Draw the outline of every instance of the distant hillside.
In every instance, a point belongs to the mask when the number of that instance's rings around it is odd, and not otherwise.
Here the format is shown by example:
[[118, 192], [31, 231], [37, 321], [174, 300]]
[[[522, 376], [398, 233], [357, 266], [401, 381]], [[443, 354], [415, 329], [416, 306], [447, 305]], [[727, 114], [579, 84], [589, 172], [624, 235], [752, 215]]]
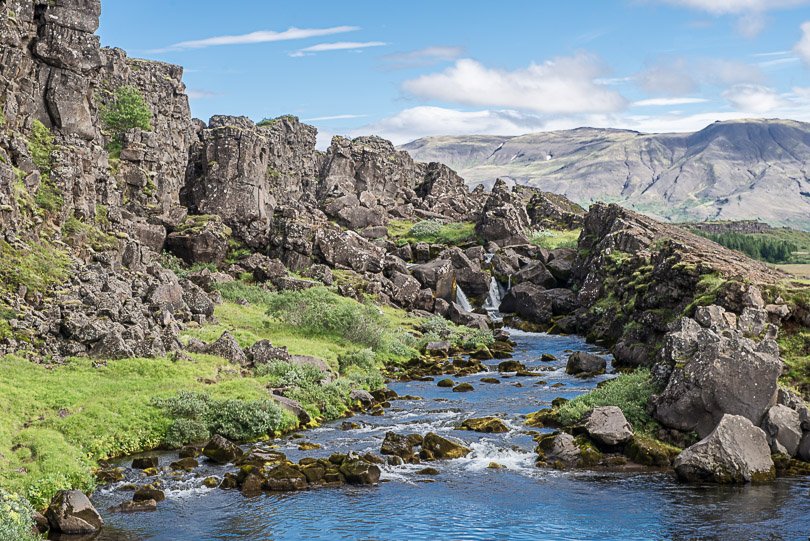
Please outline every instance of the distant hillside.
[[402, 146], [417, 160], [442, 162], [458, 171], [470, 185], [489, 184], [499, 177], [562, 194], [585, 206], [597, 200], [615, 202], [667, 220], [686, 221], [758, 219], [772, 224], [810, 230], [810, 124], [785, 120], [740, 120], [714, 123], [696, 133], [646, 134], [625, 130], [584, 128], [511, 137], [491, 136], [440, 136], [420, 139]]

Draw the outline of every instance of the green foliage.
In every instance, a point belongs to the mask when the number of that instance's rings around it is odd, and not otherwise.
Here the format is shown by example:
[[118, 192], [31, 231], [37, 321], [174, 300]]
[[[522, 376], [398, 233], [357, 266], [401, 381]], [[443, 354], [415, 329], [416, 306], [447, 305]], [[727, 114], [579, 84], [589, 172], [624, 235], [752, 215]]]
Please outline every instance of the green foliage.
[[530, 240], [533, 244], [549, 250], [560, 248], [576, 248], [578, 244], [578, 240], [582, 229], [566, 230], [560, 230], [544, 229], [533, 233]]
[[25, 247], [16, 248], [4, 240], [0, 239], [0, 290], [15, 290], [24, 285], [30, 293], [45, 294], [49, 288], [64, 281], [68, 278], [71, 261], [66, 252], [46, 241], [32, 242]]
[[154, 401], [155, 406], [165, 409], [173, 420], [167, 431], [165, 442], [170, 447], [179, 447], [187, 443], [204, 441], [215, 433], [236, 441], [250, 441], [271, 435], [285, 428], [285, 419], [282, 411], [276, 403], [269, 400], [254, 400], [232, 399], [216, 400], [203, 393], [183, 391], [174, 397]]
[[106, 128], [110, 133], [111, 141], [109, 150], [111, 154], [117, 157], [120, 153], [123, 135], [129, 130], [137, 128], [146, 131], [152, 131], [152, 113], [139, 90], [135, 86], [125, 85], [118, 88], [115, 92], [111, 102], [101, 107], [100, 116]]
[[475, 224], [471, 222], [462, 222], [444, 223], [434, 220], [426, 220], [415, 223], [405, 220], [392, 220], [388, 226], [388, 235], [397, 240], [400, 245], [419, 242], [425, 242], [431, 244], [459, 245], [476, 241]]
[[457, 325], [439, 316], [426, 319], [419, 327], [423, 334], [417, 343], [417, 347], [421, 349], [430, 342], [447, 340], [455, 347], [467, 350], [491, 346], [494, 342], [494, 337], [490, 330], [475, 329], [465, 326]]
[[376, 349], [380, 348], [384, 345], [389, 329], [381, 310], [371, 304], [362, 304], [350, 299], [342, 297], [324, 287], [315, 287], [301, 291], [285, 291], [268, 295], [264, 298], [268, 308], [268, 315], [289, 325], [297, 327], [313, 335], [330, 335], [337, 336], [357, 344]]
[[786, 263], [792, 261], [792, 254], [798, 250], [798, 246], [794, 243], [786, 240], [781, 240], [757, 234], [746, 234], [730, 232], [716, 234], [712, 233], [700, 233], [705, 237], [727, 248], [744, 253], [752, 258], [772, 263]]
[[357, 350], [338, 356], [338, 362], [339, 370], [341, 374], [345, 373], [350, 367], [357, 367], [364, 370], [371, 370], [376, 368], [378, 364], [374, 352], [369, 348]]
[[354, 387], [359, 387], [369, 390], [375, 390], [384, 386], [384, 379], [380, 371], [380, 365], [373, 350], [367, 348], [349, 352], [338, 356], [339, 373], [354, 383]]
[[64, 223], [62, 227], [62, 234], [75, 245], [78, 244], [86, 244], [93, 248], [93, 250], [100, 252], [118, 249], [118, 241], [116, 237], [103, 231], [94, 225], [83, 222], [75, 216], [70, 216]]
[[16, 494], [10, 493], [0, 488], [0, 541], [33, 541], [41, 538], [33, 533], [32, 530], [34, 524], [33, 517], [34, 510], [31, 504], [23, 497]]
[[616, 406], [620, 408], [636, 432], [652, 433], [658, 425], [647, 412], [647, 404], [651, 396], [657, 389], [652, 381], [650, 371], [646, 369], [639, 369], [631, 373], [622, 374], [587, 394], [580, 395], [562, 405], [559, 409], [557, 415], [558, 420], [564, 425], [571, 425], [580, 421], [585, 414], [600, 406]]
[[52, 166], [52, 154], [54, 150], [54, 137], [50, 130], [39, 120], [34, 120], [32, 126], [32, 133], [28, 143], [28, 149], [34, 163], [42, 175], [50, 175]]
[[206, 269], [212, 272], [216, 271], [217, 269], [216, 265], [212, 263], [196, 263], [189, 266], [181, 259], [169, 252], [163, 251], [160, 256], [160, 261], [162, 266], [172, 271], [181, 279], [187, 278], [189, 274]]
[[231, 282], [218, 283], [214, 286], [222, 295], [224, 299], [234, 302], [239, 302], [243, 300], [255, 305], [268, 306], [275, 297], [275, 293], [257, 285], [248, 283], [245, 281], [240, 280]]
[[315, 366], [303, 364], [294, 364], [281, 361], [276, 361], [257, 367], [257, 375], [266, 376], [270, 386], [288, 388], [286, 396], [301, 403], [310, 415], [323, 420], [331, 420], [342, 416], [348, 409], [347, 405], [350, 388], [347, 381], [342, 379], [329, 383], [324, 383], [324, 373]]

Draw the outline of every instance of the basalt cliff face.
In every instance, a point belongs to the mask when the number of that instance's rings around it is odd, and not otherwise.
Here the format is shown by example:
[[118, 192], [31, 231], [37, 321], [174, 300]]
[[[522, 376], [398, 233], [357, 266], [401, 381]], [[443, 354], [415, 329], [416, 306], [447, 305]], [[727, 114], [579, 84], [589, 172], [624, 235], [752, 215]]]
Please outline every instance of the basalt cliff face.
[[[99, 0], [0, 0], [0, 99], [3, 114], [0, 135], [0, 353], [24, 354], [36, 362], [57, 363], [70, 356], [93, 356], [101, 361], [136, 356], [183, 355], [178, 334], [185, 324], [210, 322], [219, 297], [214, 284], [247, 276], [270, 291], [334, 285], [333, 270], [351, 278], [335, 285], [341, 295], [402, 307], [425, 317], [435, 315], [487, 331], [495, 325], [491, 316], [499, 308], [513, 325], [538, 330], [583, 334], [612, 348], [618, 365], [651, 367], [662, 389], [650, 405], [661, 425], [675, 434], [709, 434], [726, 415], [742, 416], [759, 428], [778, 404], [795, 412], [802, 446], [790, 446], [789, 455], [810, 459], [810, 422], [801, 398], [776, 388], [783, 364], [774, 340], [780, 329], [807, 328], [810, 318], [806, 297], [781, 296], [784, 275], [707, 240], [616, 205], [594, 204], [588, 212], [564, 197], [498, 180], [487, 194], [481, 187], [470, 192], [460, 176], [442, 163], [421, 163], [380, 137], [334, 138], [326, 153], [315, 149], [316, 130], [287, 115], [257, 125], [245, 117], [214, 116], [207, 124], [191, 117], [180, 67], [128, 58], [123, 51], [98, 47]], [[114, 141], [103, 115], [122, 88], [136, 89], [152, 117], [147, 127], [130, 128]], [[458, 241], [396, 237], [392, 231], [404, 223], [430, 232], [450, 223], [465, 225], [470, 234]], [[576, 246], [548, 250], [532, 240], [546, 229], [581, 230]], [[207, 269], [187, 269], [183, 280], [170, 268], [167, 254]], [[768, 441], [779, 452], [779, 439], [771, 435]]]

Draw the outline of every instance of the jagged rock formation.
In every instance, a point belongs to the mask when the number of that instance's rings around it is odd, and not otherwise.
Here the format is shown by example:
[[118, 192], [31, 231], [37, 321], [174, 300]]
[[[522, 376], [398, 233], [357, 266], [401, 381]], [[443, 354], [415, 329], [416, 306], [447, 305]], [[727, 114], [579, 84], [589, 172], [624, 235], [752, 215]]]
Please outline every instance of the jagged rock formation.
[[[810, 183], [805, 166], [810, 159], [810, 125], [797, 121], [749, 119], [714, 123], [695, 133], [647, 134], [624, 130], [584, 128], [511, 137], [485, 136], [428, 137], [401, 146], [417, 160], [439, 161], [457, 170], [471, 185], [490, 184], [500, 177], [563, 195], [584, 206], [600, 200], [616, 201], [627, 207], [671, 221], [718, 219], [729, 220], [759, 219], [772, 224], [807, 229], [810, 225]], [[792, 201], [789, 209], [784, 201]]]

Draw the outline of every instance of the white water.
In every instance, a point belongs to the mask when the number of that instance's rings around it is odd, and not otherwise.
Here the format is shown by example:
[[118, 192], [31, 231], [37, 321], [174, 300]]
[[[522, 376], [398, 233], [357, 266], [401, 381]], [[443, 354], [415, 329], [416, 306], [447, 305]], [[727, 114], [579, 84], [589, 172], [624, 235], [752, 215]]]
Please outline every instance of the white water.
[[471, 312], [473, 311], [473, 307], [472, 307], [468, 298], [464, 292], [461, 287], [457, 286], [456, 291], [456, 302], [464, 311]]
[[499, 308], [502, 301], [503, 294], [504, 294], [500, 285], [496, 279], [492, 276], [490, 284], [488, 295], [484, 303], [483, 307], [488, 313], [491, 319], [496, 320], [501, 319]]

